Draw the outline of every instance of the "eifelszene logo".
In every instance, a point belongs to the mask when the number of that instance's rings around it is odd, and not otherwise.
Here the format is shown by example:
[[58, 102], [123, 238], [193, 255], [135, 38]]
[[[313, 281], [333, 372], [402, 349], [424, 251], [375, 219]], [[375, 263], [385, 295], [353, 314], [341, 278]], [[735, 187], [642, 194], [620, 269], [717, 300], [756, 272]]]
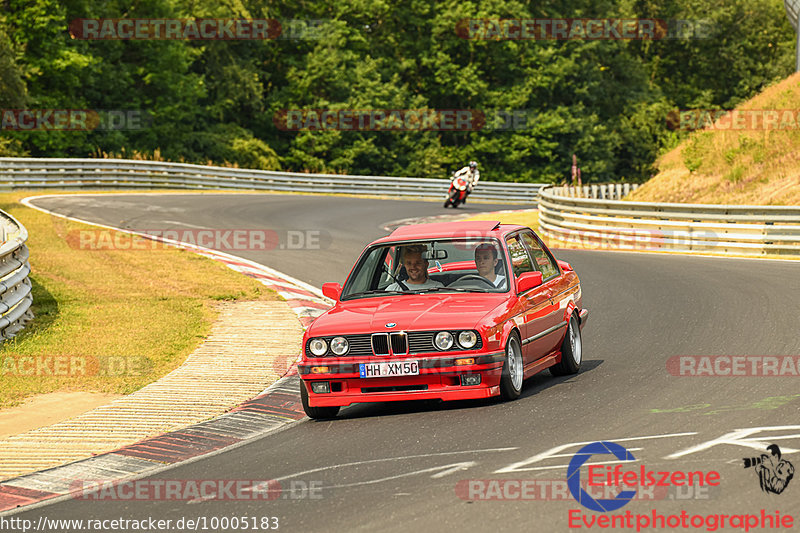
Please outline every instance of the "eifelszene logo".
[[613, 455], [619, 463], [636, 462], [632, 453], [624, 447], [614, 442], [602, 441], [588, 444], [575, 453], [568, 466], [567, 475], [567, 485], [574, 499], [583, 506], [593, 511], [604, 513], [620, 509], [636, 497], [637, 488], [654, 487], [716, 486], [720, 485], [721, 474], [716, 471], [681, 471], [677, 470], [657, 471], [650, 470], [643, 464], [626, 468], [622, 463], [607, 467], [605, 463], [599, 464], [589, 464], [586, 470], [587, 476], [586, 483], [587, 487], [616, 487], [621, 489], [613, 499], [595, 499], [582, 487], [581, 467], [595, 455]]
[[779, 446], [775, 444], [772, 444], [766, 448], [771, 454], [763, 454], [758, 458], [743, 458], [744, 468], [753, 468], [758, 476], [761, 489], [766, 493], [781, 494], [786, 488], [793, 477], [794, 471], [794, 466], [788, 461], [783, 459]]
[[595, 442], [581, 448], [572, 458], [568, 466], [567, 479], [569, 491], [578, 503], [591, 510], [601, 512], [614, 511], [626, 505], [636, 494], [636, 490], [622, 491], [613, 499], [596, 499], [589, 495], [581, 486], [581, 480], [580, 467], [585, 463], [595, 454], [611, 454], [621, 461], [635, 461], [635, 457], [621, 445], [611, 442]]
[[[689, 530], [716, 531], [728, 528], [746, 531], [758, 528], [785, 530], [793, 527], [794, 517], [778, 510], [770, 511], [763, 509], [756, 512], [735, 514], [723, 513], [698, 514], [685, 511], [661, 513], [656, 507], [645, 512], [617, 511], [635, 498], [639, 489], [654, 487], [696, 487], [717, 486], [721, 485], [721, 474], [716, 471], [686, 471], [676, 470], [652, 471], [643, 464], [629, 464], [637, 461], [633, 454], [621, 445], [606, 441], [588, 443], [574, 455], [567, 468], [567, 486], [572, 496], [582, 507], [599, 513], [588, 513], [581, 509], [570, 509], [568, 513], [568, 525], [570, 529], [589, 529], [594, 528], [619, 530]], [[763, 455], [760, 459], [753, 458], [745, 460], [745, 467], [756, 466], [763, 486], [783, 490], [793, 472], [793, 467], [780, 458], [780, 450], [776, 447], [768, 447], [772, 456]], [[595, 499], [584, 487], [601, 487], [622, 489], [612, 499]], [[598, 462], [587, 462], [596, 455], [611, 455], [617, 460]], [[581, 468], [585, 464], [585, 484], [581, 479]]]

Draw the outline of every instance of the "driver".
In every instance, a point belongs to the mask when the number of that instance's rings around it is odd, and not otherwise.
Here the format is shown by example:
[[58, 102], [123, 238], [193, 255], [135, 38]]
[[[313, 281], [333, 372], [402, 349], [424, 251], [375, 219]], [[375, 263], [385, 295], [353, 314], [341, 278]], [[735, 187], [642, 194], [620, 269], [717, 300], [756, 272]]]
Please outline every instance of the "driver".
[[[405, 268], [409, 278], [403, 282], [406, 286], [408, 290], [414, 290], [438, 287], [443, 287], [444, 285], [437, 281], [429, 279], [428, 274], [428, 260], [424, 259], [423, 255], [428, 249], [423, 245], [409, 245], [401, 248], [402, 252], [402, 264]], [[406, 290], [399, 283], [395, 282], [386, 287], [385, 291], [397, 291]]]
[[475, 262], [479, 275], [491, 282], [496, 287], [500, 287], [504, 285], [505, 281], [505, 276], [496, 273], [495, 268], [499, 261], [497, 249], [492, 244], [484, 243], [475, 248]]

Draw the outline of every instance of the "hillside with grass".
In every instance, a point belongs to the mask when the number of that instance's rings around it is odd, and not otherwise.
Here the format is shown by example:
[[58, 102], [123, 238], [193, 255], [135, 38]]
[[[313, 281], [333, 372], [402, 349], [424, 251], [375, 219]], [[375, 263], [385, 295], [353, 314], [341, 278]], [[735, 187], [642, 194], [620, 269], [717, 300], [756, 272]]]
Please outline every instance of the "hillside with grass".
[[737, 108], [738, 118], [734, 119], [733, 115], [717, 119], [714, 124], [696, 131], [676, 148], [662, 156], [656, 163], [658, 174], [625, 199], [639, 201], [721, 204], [800, 205], [800, 75], [796, 74], [770, 87]]

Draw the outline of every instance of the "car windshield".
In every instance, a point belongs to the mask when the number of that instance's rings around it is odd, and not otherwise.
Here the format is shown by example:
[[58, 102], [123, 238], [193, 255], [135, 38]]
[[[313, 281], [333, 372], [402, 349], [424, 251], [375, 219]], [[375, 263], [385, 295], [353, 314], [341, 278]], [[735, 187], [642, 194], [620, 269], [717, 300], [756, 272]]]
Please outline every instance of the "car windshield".
[[439, 292], [507, 292], [508, 288], [506, 261], [499, 242], [494, 239], [447, 239], [385, 244], [371, 247], [364, 253], [344, 286], [342, 299], [348, 299], [393, 294], [402, 295]]

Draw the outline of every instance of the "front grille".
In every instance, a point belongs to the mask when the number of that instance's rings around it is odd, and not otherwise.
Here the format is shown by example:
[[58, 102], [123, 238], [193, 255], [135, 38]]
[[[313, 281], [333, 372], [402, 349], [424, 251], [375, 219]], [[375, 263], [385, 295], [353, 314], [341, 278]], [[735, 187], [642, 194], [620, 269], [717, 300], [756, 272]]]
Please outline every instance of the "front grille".
[[376, 355], [389, 355], [389, 335], [386, 333], [377, 333], [372, 335], [372, 352]]
[[[367, 334], [345, 335], [349, 345], [349, 349], [345, 357], [367, 357], [375, 355], [388, 356], [390, 343], [392, 354], [401, 355], [425, 353], [435, 353], [439, 352], [432, 343], [437, 331], [428, 331], [418, 332], [398, 332]], [[464, 351], [457, 343], [458, 331], [451, 331], [457, 341], [449, 351]], [[475, 347], [469, 350], [477, 350], [482, 348], [482, 341], [479, 336], [478, 342]], [[305, 350], [307, 357], [316, 357], [311, 352], [307, 344]], [[329, 346], [333, 336], [324, 337]], [[326, 356], [334, 356], [329, 347]]]
[[406, 355], [409, 351], [408, 349], [407, 334], [404, 332], [393, 332], [390, 334], [391, 346], [393, 355]]
[[371, 335], [352, 335], [350, 336], [345, 336], [349, 344], [349, 350], [346, 356], [372, 356]]
[[409, 349], [410, 353], [423, 353], [437, 351], [433, 344], [435, 332], [411, 332], [408, 336]]

